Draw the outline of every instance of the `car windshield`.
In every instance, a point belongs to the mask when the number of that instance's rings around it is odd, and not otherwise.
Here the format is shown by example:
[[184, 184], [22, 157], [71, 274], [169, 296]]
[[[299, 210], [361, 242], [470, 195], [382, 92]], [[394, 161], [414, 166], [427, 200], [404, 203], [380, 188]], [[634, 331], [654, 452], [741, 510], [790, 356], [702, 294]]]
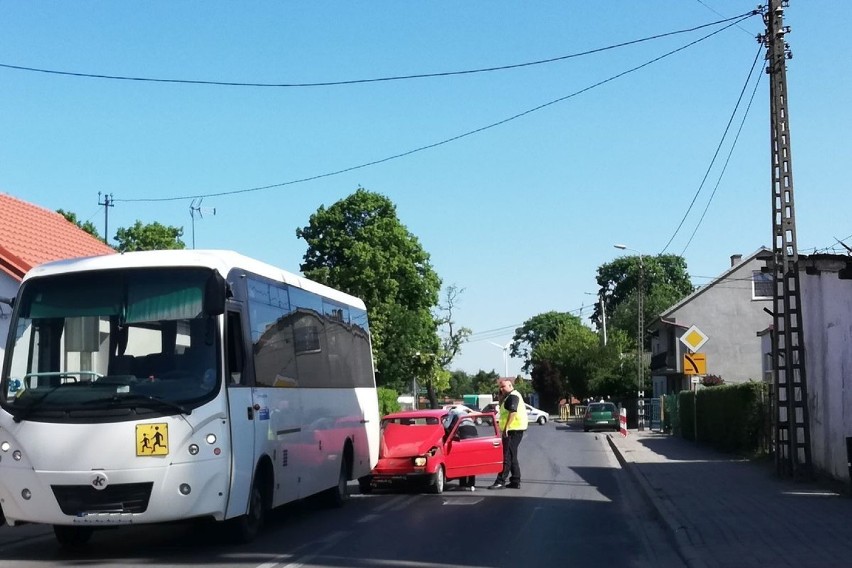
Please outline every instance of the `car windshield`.
[[588, 408], [590, 413], [593, 412], [610, 412], [614, 410], [614, 405], [611, 403], [593, 403], [595, 404], [590, 404]]
[[145, 271], [129, 270], [51, 276], [32, 279], [24, 282], [10, 333], [14, 333], [12, 345], [6, 356], [0, 402], [17, 419], [64, 421], [105, 418], [132, 413], [173, 414], [187, 410], [210, 399], [218, 389], [217, 324], [215, 316], [205, 314], [203, 308], [206, 283], [211, 274], [211, 270], [171, 268]]
[[436, 425], [440, 423], [437, 417], [428, 416], [430, 417], [403, 417], [385, 418], [382, 422], [382, 429], [389, 424], [395, 424], [408, 426]]

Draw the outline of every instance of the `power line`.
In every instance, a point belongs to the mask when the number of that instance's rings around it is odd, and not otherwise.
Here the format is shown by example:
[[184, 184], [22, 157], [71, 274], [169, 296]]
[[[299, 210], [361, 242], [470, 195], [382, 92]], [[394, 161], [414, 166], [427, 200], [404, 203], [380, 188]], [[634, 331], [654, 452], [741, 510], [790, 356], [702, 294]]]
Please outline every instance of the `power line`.
[[441, 146], [485, 131], [497, 127], [556, 104], [572, 98], [606, 84], [650, 65], [686, 49], [722, 32], [750, 16], [746, 16], [730, 24], [657, 57], [562, 97], [550, 101], [490, 124], [440, 141], [379, 159], [329, 172], [279, 183], [237, 190], [159, 198], [116, 199], [115, 201], [128, 202], [161, 202], [241, 194], [283, 187], [307, 182], [338, 175], [387, 162]]
[[[720, 172], [713, 190], [695, 227], [687, 242], [681, 252], [682, 257], [691, 243], [698, 229], [701, 225], [717, 191], [734, 151], [755, 97], [762, 75], [759, 74], [756, 81], [749, 101], [744, 113], [738, 129], [723, 166]], [[752, 69], [746, 82], [743, 88], [744, 90], [753, 75], [757, 60], [757, 56], [753, 64]], [[740, 97], [737, 102], [734, 112], [735, 113], [741, 102], [743, 93], [741, 92]], [[758, 52], [758, 57], [762, 50], [762, 45]]]
[[752, 76], [760, 54], [763, 48], [760, 46], [746, 81], [742, 88], [736, 104], [727, 123], [713, 156], [697, 189], [688, 207], [676, 229], [660, 253], [663, 255], [679, 232], [692, 209], [707, 180], [729, 131], [737, 110], [741, 104], [745, 90]]
[[454, 76], [503, 71], [552, 63], [620, 48], [671, 36], [695, 31], [735, 20], [741, 21], [757, 14], [757, 10], [694, 27], [660, 34], [581, 52], [528, 62], [464, 70], [357, 79], [315, 82], [274, 83], [181, 79], [177, 79], [78, 72], [24, 66], [0, 63], [0, 68], [29, 72], [89, 79], [178, 84], [209, 86], [266, 88], [297, 88], [338, 86]]

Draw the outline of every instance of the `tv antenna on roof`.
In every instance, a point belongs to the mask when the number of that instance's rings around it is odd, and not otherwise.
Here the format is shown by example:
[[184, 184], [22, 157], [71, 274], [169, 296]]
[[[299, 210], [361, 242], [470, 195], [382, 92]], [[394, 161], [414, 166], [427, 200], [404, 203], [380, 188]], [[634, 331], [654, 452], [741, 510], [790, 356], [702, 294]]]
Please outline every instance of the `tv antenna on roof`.
[[192, 249], [195, 249], [195, 215], [197, 214], [199, 218], [203, 218], [203, 213], [208, 213], [214, 215], [216, 214], [216, 208], [204, 207], [200, 207], [204, 197], [191, 200], [190, 209], [190, 214], [192, 221]]

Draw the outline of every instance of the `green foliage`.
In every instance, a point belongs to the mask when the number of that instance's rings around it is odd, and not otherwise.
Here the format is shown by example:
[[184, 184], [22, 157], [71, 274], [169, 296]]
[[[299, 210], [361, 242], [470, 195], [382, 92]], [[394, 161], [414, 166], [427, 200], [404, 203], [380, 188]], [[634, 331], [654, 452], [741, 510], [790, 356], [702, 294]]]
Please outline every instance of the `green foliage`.
[[550, 406], [553, 401], [557, 401], [565, 396], [566, 388], [559, 369], [551, 362], [547, 360], [541, 360], [533, 366], [531, 375], [533, 388], [538, 393], [543, 406]]
[[609, 396], [615, 399], [631, 398], [635, 396], [638, 378], [637, 361], [635, 354], [630, 354], [631, 341], [625, 332], [614, 328], [608, 335], [608, 341], [606, 346], [599, 344], [595, 349], [590, 351], [591, 363], [591, 369], [585, 391], [571, 392], [580, 399], [591, 394]]
[[520, 379], [516, 379], [514, 383], [515, 389], [520, 392], [525, 401], [529, 402], [531, 394], [534, 392], [534, 387], [532, 381]]
[[[449, 387], [449, 374], [441, 371], [441, 344], [432, 310], [438, 303], [441, 283], [420, 243], [398, 219], [395, 206], [387, 197], [359, 188], [355, 193], [327, 208], [322, 206], [310, 217], [308, 225], [296, 230], [297, 237], [305, 239], [308, 246], [300, 268], [306, 277], [342, 290], [363, 299], [368, 307], [373, 345], [379, 384], [404, 390], [413, 377], [431, 386]], [[418, 352], [433, 358], [415, 357]]]
[[519, 357], [525, 360], [523, 369], [530, 373], [533, 369], [532, 355], [538, 345], [546, 340], [553, 339], [558, 335], [564, 327], [580, 323], [579, 318], [569, 313], [551, 311], [534, 316], [526, 321], [521, 327], [516, 329], [510, 351], [512, 357]]
[[768, 435], [767, 426], [768, 401], [766, 384], [759, 382], [749, 382], [735, 385], [725, 385], [699, 390], [697, 394], [690, 392], [680, 392], [678, 402], [682, 437], [710, 444], [721, 451], [741, 453], [751, 453], [765, 449]]
[[[621, 257], [598, 267], [596, 280], [600, 288], [600, 294], [604, 299], [608, 330], [621, 328], [635, 343], [638, 329], [637, 294], [641, 275], [643, 295], [643, 307], [644, 320], [647, 325], [664, 311], [692, 292], [694, 288], [691, 283], [684, 258], [677, 255], [644, 256], [640, 259], [639, 255]], [[597, 303], [591, 319], [599, 326], [601, 325], [601, 306]], [[644, 340], [645, 349], [649, 346], [650, 338], [646, 336]]]
[[400, 406], [397, 400], [399, 395], [397, 391], [384, 387], [378, 387], [377, 390], [380, 416], [384, 416], [390, 413], [400, 411]]
[[473, 381], [471, 376], [461, 370], [457, 370], [450, 373], [449, 385], [444, 394], [449, 397], [455, 399], [459, 399], [465, 394], [477, 394], [473, 389]]
[[100, 240], [104, 238], [100, 236], [94, 224], [90, 221], [84, 221], [86, 222], [79, 221], [76, 214], [72, 212], [67, 212], [62, 209], [57, 209], [56, 212], [63, 216], [67, 220], [81, 229]]
[[557, 399], [568, 392], [582, 398], [588, 393], [588, 386], [593, 374], [593, 366], [597, 357], [600, 345], [600, 339], [595, 332], [582, 324], [580, 318], [575, 316], [569, 316], [558, 329], [556, 334], [539, 342], [533, 351], [532, 357], [534, 365], [546, 362], [557, 371], [560, 378], [560, 388]]
[[162, 225], [159, 221], [144, 225], [138, 219], [133, 226], [128, 228], [118, 228], [115, 238], [118, 244], [116, 248], [119, 252], [126, 252], [152, 250], [162, 250], [185, 249], [186, 245], [180, 238], [183, 234], [183, 228]]

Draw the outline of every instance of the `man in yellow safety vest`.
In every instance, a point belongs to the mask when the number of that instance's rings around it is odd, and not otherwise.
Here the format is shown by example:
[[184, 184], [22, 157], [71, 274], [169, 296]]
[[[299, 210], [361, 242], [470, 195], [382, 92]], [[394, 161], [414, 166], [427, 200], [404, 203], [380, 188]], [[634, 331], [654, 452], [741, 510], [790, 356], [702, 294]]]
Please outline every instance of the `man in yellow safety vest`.
[[504, 487], [520, 489], [521, 473], [518, 458], [518, 448], [528, 424], [528, 417], [522, 396], [514, 387], [513, 380], [506, 378], [500, 378], [499, 384], [501, 399], [499, 410], [499, 426], [502, 434], [503, 448], [503, 469], [489, 489], [503, 489]]

